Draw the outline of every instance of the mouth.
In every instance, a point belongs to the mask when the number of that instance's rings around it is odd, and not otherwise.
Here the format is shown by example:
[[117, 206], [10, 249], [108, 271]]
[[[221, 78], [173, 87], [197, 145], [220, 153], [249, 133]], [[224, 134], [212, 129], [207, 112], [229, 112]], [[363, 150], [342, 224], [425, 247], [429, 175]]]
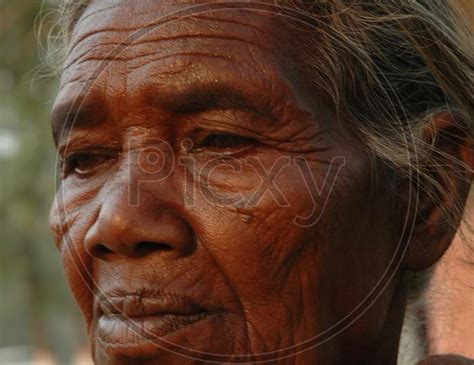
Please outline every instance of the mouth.
[[98, 310], [99, 314], [97, 325], [97, 334], [100, 342], [105, 351], [111, 354], [130, 356], [141, 354], [156, 350], [160, 347], [165, 347], [174, 345], [170, 335], [194, 329], [198, 323], [213, 317], [215, 313], [207, 311], [197, 303], [189, 298], [173, 294], [148, 294], [142, 292], [117, 296], [109, 296], [103, 295], [99, 300]]

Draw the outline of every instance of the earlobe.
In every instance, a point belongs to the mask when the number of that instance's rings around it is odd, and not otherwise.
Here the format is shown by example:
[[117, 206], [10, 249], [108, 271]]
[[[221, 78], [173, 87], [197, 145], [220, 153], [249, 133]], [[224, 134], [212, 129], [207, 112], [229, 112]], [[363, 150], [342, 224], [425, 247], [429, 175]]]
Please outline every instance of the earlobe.
[[416, 201], [411, 208], [412, 212], [410, 223], [414, 225], [410, 237], [407, 238], [408, 247], [403, 263], [403, 267], [408, 270], [417, 271], [425, 270], [438, 261], [449, 247], [461, 220], [465, 203], [472, 183], [473, 173], [473, 141], [467, 130], [458, 119], [447, 113], [441, 113], [431, 118], [424, 132], [422, 137], [426, 146], [430, 146], [426, 158], [420, 161], [422, 168], [418, 186], [414, 187], [418, 195]]

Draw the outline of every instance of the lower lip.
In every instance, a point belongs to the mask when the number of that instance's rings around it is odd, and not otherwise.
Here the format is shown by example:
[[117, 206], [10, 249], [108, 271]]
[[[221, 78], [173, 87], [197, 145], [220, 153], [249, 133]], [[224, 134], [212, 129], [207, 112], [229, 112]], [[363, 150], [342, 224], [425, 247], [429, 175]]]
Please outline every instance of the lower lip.
[[[137, 353], [142, 353], [147, 348], [154, 347], [155, 349], [159, 346], [166, 347], [167, 343], [164, 338], [172, 334], [188, 329], [210, 317], [209, 313], [202, 312], [200, 313], [183, 315], [179, 314], [159, 314], [141, 317], [128, 317], [118, 314], [103, 314], [99, 319], [97, 326], [97, 334], [103, 347], [106, 351], [118, 354]], [[168, 344], [173, 345], [171, 340]]]

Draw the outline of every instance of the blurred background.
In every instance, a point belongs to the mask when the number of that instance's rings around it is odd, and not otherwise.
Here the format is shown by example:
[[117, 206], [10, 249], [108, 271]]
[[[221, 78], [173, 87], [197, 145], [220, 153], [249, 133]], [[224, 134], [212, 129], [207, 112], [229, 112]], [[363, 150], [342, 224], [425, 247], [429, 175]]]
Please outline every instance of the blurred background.
[[[79, 312], [69, 293], [62, 274], [59, 255], [55, 248], [47, 223], [48, 212], [56, 188], [55, 153], [49, 126], [49, 113], [56, 90], [58, 81], [43, 65], [42, 49], [51, 26], [51, 18], [57, 5], [57, 0], [0, 0], [0, 240], [0, 364], [35, 365], [69, 364], [84, 365], [89, 363], [87, 344]], [[474, 12], [474, 0], [458, 1], [472, 22]]]
[[48, 212], [55, 190], [55, 153], [49, 126], [49, 113], [56, 90], [58, 81], [47, 68], [42, 66], [42, 51], [51, 23], [56, 1], [26, 0], [0, 0], [0, 240], [0, 364], [85, 364], [86, 360], [78, 355], [86, 342], [80, 315], [68, 291], [62, 272], [59, 255], [55, 248], [47, 223]]

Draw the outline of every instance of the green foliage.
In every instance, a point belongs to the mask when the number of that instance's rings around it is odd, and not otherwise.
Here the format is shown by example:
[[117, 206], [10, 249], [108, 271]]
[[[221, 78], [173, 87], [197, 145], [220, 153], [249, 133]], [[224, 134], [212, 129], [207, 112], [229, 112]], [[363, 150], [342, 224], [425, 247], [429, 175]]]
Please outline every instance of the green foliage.
[[48, 33], [48, 23], [44, 23], [38, 40], [38, 20], [53, 4], [36, 0], [0, 0], [0, 236], [1, 240], [0, 255], [0, 347], [25, 346], [48, 348], [58, 354], [60, 363], [68, 363], [73, 348], [83, 341], [82, 325], [75, 305], [71, 299], [63, 277], [59, 256], [48, 228], [47, 219], [56, 186], [55, 169], [56, 157], [49, 126], [49, 113], [57, 86], [57, 79], [41, 76], [41, 59], [38, 45], [45, 42], [44, 36]]

